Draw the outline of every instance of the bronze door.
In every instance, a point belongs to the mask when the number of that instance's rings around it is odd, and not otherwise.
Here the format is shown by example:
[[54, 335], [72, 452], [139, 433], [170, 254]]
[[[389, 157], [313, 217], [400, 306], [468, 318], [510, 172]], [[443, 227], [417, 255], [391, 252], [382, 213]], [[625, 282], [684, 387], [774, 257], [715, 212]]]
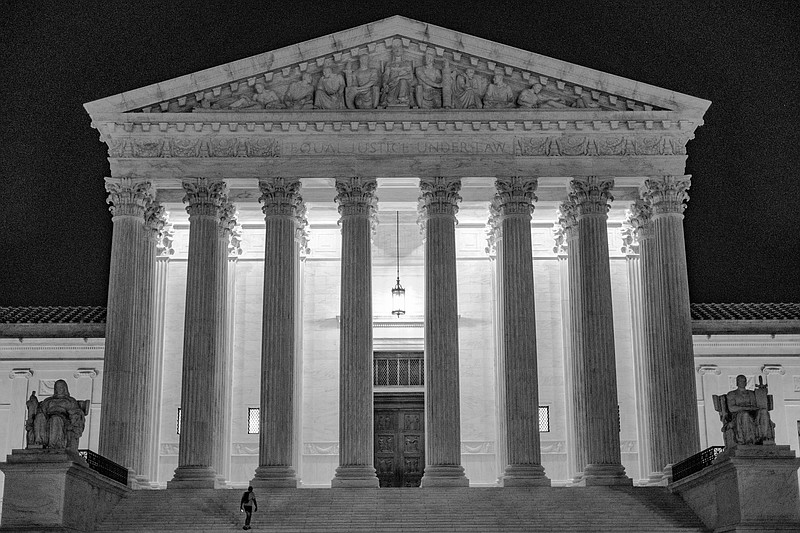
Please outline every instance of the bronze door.
[[375, 466], [381, 487], [419, 487], [425, 465], [424, 450], [424, 408], [375, 408]]

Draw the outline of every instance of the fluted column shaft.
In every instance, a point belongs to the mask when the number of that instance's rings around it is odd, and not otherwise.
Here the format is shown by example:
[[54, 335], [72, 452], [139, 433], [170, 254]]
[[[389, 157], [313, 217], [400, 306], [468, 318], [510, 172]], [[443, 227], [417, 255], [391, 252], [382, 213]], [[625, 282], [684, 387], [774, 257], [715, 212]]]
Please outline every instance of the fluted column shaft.
[[585, 417], [581, 422], [587, 426], [586, 461], [582, 483], [588, 485], [602, 485], [631, 484], [621, 463], [613, 320], [611, 294], [611, 285], [606, 218], [614, 180], [592, 177], [572, 179], [570, 200], [577, 208], [577, 285], [573, 294], [580, 294], [574, 324], [581, 323], [580, 334], [575, 337], [575, 364], [583, 370], [583, 383], [575, 383], [578, 391], [589, 400], [584, 402]]
[[420, 179], [422, 213], [425, 226], [425, 398], [426, 420], [426, 466], [420, 486], [468, 486], [469, 482], [461, 465], [458, 323], [456, 251], [455, 240], [455, 225], [460, 186], [460, 179], [435, 177]]
[[585, 366], [579, 363], [581, 354], [578, 349], [581, 345], [584, 325], [580, 318], [582, 296], [578, 289], [581, 284], [581, 272], [579, 268], [580, 242], [578, 238], [577, 206], [570, 201], [560, 205], [559, 223], [564, 231], [567, 255], [567, 282], [568, 302], [567, 325], [569, 329], [566, 355], [569, 361], [565, 366], [568, 370], [566, 387], [571, 409], [567, 411], [571, 413], [570, 426], [573, 439], [570, 443], [570, 455], [573, 465], [573, 483], [579, 483], [583, 478], [583, 472], [587, 462], [588, 427], [586, 423], [588, 398], [585, 393]]
[[227, 243], [224, 234], [227, 198], [226, 187], [223, 181], [199, 178], [183, 180], [190, 225], [187, 278], [181, 399], [182, 416], [178, 463], [173, 479], [168, 484], [168, 488], [212, 488], [218, 486], [214, 465], [218, 440], [216, 436], [221, 429], [220, 407], [222, 379], [224, 375], [224, 354], [222, 341], [224, 325], [223, 313], [227, 299], [225, 292]]
[[531, 230], [530, 224], [538, 181], [534, 178], [509, 177], [496, 179], [497, 193], [493, 201], [500, 218], [502, 245], [497, 250], [502, 256], [503, 327], [504, 361], [502, 379], [505, 385], [507, 442], [507, 463], [502, 480], [503, 486], [521, 486], [550, 485], [541, 465], [541, 447], [540, 443], [537, 356]]
[[661, 410], [666, 418], [667, 433], [659, 435], [664, 441], [658, 457], [654, 459], [654, 468], [661, 469], [698, 452], [700, 448], [699, 426], [694, 368], [689, 292], [683, 226], [682, 221], [690, 183], [690, 176], [661, 176], [647, 179], [642, 193], [652, 210], [651, 271], [655, 271], [659, 297], [656, 301], [658, 321], [655, 325], [659, 328], [661, 345], [653, 372], [662, 396], [659, 402], [651, 407], [651, 412]]
[[261, 388], [259, 450], [259, 465], [250, 485], [264, 487], [297, 487], [297, 480], [293, 460], [294, 440], [296, 327], [295, 288], [298, 248], [295, 238], [302, 201], [299, 191], [301, 186], [298, 179], [270, 178], [259, 180], [262, 207], [265, 217], [265, 252], [261, 371]]
[[142, 333], [140, 321], [145, 316], [151, 316], [145, 308], [151, 300], [147, 298], [152, 287], [140, 278], [148, 238], [145, 227], [145, 211], [153, 199], [153, 190], [150, 182], [126, 178], [107, 178], [106, 183], [113, 223], [103, 380], [103, 412], [101, 420], [98, 451], [102, 455], [133, 470], [135, 475], [147, 475], [143, 460], [143, 434], [149, 434], [149, 420], [146, 415], [149, 398], [140, 398], [141, 387], [151, 381], [147, 373], [149, 349], [142, 349], [143, 340], [138, 335]]
[[371, 258], [371, 226], [377, 200], [374, 193], [377, 183], [375, 178], [355, 178], [336, 179], [336, 187], [342, 233], [341, 290], [340, 311], [340, 363], [339, 464], [331, 487], [375, 487], [379, 485], [374, 466], [373, 455], [373, 376]]

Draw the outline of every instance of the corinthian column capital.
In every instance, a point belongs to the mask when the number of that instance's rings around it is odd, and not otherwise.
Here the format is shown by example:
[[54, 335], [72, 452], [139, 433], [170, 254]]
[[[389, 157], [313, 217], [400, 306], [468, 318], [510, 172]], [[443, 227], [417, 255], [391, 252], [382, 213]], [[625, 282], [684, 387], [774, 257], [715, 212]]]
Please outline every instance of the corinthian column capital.
[[187, 204], [186, 210], [190, 217], [197, 216], [208, 216], [220, 219], [222, 205], [227, 202], [227, 185], [223, 180], [202, 178], [191, 178], [182, 180], [182, 185], [185, 192], [186, 193], [182, 201]]
[[430, 178], [420, 178], [420, 213], [423, 219], [439, 216], [451, 217], [454, 218], [458, 211], [458, 204], [462, 199], [459, 193], [461, 186], [460, 178], [432, 177]]
[[514, 177], [498, 177], [495, 182], [496, 193], [492, 201], [492, 205], [502, 217], [513, 216], [523, 216], [530, 220], [532, 212], [534, 208], [533, 203], [538, 200], [535, 192], [538, 186], [538, 178], [512, 176]]
[[147, 205], [144, 215], [145, 223], [145, 228], [150, 239], [157, 243], [162, 242], [164, 233], [168, 223], [168, 216], [165, 207], [159, 202], [154, 200]]
[[682, 214], [686, 207], [685, 202], [689, 200], [688, 190], [691, 184], [691, 176], [687, 175], [683, 176], [676, 176], [667, 175], [651, 177], [645, 180], [641, 193], [644, 200], [647, 201], [652, 208], [653, 215], [668, 214]]
[[110, 204], [109, 210], [113, 217], [124, 216], [142, 218], [144, 217], [146, 207], [153, 199], [154, 189], [150, 181], [131, 178], [105, 178], [105, 186], [108, 193], [107, 203]]
[[[566, 244], [568, 242], [577, 236], [577, 224], [578, 210], [576, 205], [571, 202], [562, 202], [559, 206], [559, 212], [557, 224], [561, 227], [566, 238]], [[557, 241], [557, 247], [559, 244]]]
[[606, 215], [610, 207], [609, 202], [614, 200], [614, 196], [610, 193], [614, 185], [614, 179], [594, 176], [586, 176], [584, 177], [577, 177], [571, 180], [569, 198], [570, 202], [577, 206], [578, 210], [577, 214], [579, 217], [587, 215]]
[[301, 188], [301, 183], [299, 179], [295, 178], [272, 177], [259, 179], [259, 186], [261, 193], [259, 201], [262, 205], [262, 210], [266, 218], [272, 216], [280, 216], [297, 217], [303, 203], [303, 199], [299, 192]]
[[651, 217], [651, 208], [641, 199], [630, 205], [626, 211], [626, 215], [621, 228], [621, 233], [623, 244], [621, 251], [627, 255], [634, 255], [639, 254], [639, 248], [641, 241], [652, 237], [652, 226], [649, 222]]
[[377, 180], [374, 178], [352, 177], [350, 178], [337, 178], [335, 184], [337, 194], [334, 201], [338, 204], [338, 212], [342, 218], [353, 216], [361, 216], [373, 219], [377, 208], [377, 197], [374, 195], [377, 187]]

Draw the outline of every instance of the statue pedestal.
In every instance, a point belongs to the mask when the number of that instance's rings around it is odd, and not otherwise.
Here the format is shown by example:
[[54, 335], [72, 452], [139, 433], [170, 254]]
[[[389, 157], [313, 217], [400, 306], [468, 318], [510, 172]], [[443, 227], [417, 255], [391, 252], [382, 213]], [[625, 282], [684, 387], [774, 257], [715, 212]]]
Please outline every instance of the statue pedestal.
[[715, 532], [800, 531], [800, 497], [797, 473], [800, 461], [787, 445], [739, 445], [720, 454], [712, 465], [697, 473], [669, 485], [670, 490], [683, 498], [707, 526]]
[[2, 518], [0, 531], [13, 531], [39, 529], [90, 531], [94, 530], [98, 522], [107, 517], [109, 511], [131, 490], [90, 469], [82, 458], [74, 453], [63, 450], [17, 450], [7, 457], [7, 462], [0, 464], [0, 469], [5, 475], [5, 483]]

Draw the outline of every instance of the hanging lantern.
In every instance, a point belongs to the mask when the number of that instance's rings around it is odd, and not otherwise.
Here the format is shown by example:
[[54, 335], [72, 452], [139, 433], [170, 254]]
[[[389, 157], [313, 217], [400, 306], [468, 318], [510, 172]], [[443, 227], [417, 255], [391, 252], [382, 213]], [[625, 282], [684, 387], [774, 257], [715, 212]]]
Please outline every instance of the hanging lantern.
[[397, 277], [395, 286], [391, 289], [392, 295], [392, 314], [398, 317], [405, 314], [405, 290], [400, 283], [399, 272], [399, 210], [396, 214], [396, 248], [397, 270]]

